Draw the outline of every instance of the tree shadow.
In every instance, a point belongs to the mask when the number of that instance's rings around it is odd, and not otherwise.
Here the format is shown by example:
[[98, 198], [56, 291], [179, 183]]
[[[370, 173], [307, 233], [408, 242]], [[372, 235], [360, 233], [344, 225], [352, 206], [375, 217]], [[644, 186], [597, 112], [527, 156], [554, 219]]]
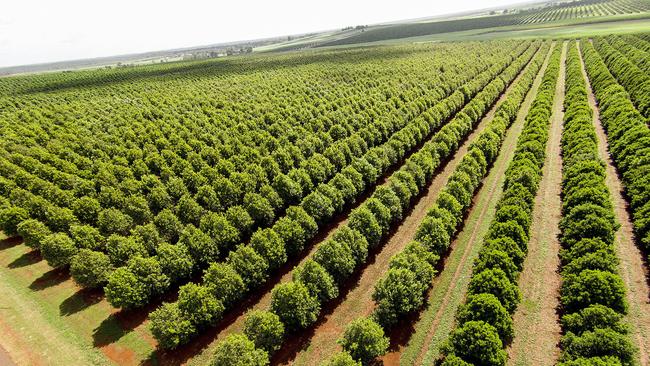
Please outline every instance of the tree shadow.
[[59, 284], [69, 279], [70, 279], [70, 274], [67, 268], [55, 268], [45, 273], [31, 283], [29, 287], [31, 290], [40, 291]]
[[63, 301], [59, 306], [59, 311], [62, 316], [68, 316], [74, 314], [100, 302], [104, 298], [102, 289], [81, 289]]
[[120, 310], [111, 314], [110, 316], [103, 320], [101, 324], [93, 330], [93, 345], [96, 347], [102, 347], [114, 343], [143, 323], [147, 318], [149, 311], [155, 309], [156, 303], [152, 309], [150, 305], [144, 308], [127, 310]]
[[40, 262], [43, 258], [38, 250], [32, 250], [32, 251], [25, 253], [16, 259], [7, 266], [13, 269], [28, 266]]
[[12, 236], [14, 237], [10, 237], [0, 240], [0, 251], [8, 249], [16, 246], [22, 243], [23, 239], [19, 236]]

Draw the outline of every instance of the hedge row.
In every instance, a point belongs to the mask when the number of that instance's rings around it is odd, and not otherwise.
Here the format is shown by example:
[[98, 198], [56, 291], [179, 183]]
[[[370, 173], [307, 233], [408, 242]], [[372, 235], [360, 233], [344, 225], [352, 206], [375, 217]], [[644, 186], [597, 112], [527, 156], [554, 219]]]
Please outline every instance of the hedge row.
[[607, 135], [609, 151], [622, 178], [632, 214], [636, 237], [646, 249], [650, 249], [650, 130], [647, 125], [647, 121], [634, 107], [625, 89], [618, 84], [592, 45], [585, 40], [581, 45], [587, 72], [599, 106], [601, 120]]
[[638, 48], [642, 41], [636, 38], [619, 36], [612, 35], [606, 38], [608, 42], [638, 67], [642, 71], [647, 75], [650, 75], [650, 54]]
[[[408, 161], [418, 162], [412, 166], [417, 169], [408, 168], [408, 164], [390, 177], [387, 185], [378, 188], [372, 196], [350, 215], [349, 223], [336, 232], [332, 239], [322, 244], [311, 259], [294, 271], [293, 281], [277, 285], [273, 290], [270, 311], [278, 316], [288, 331], [295, 331], [309, 327], [318, 319], [321, 304], [338, 296], [338, 286], [345, 282], [357, 270], [365, 264], [368, 251], [377, 248], [390, 227], [401, 220], [402, 214], [410, 205], [412, 200], [424, 189], [441, 161], [449, 157], [458, 147], [463, 138], [469, 134], [488, 108], [536, 53], [532, 49], [507, 68], [502, 75], [491, 82], [466, 106]], [[346, 350], [354, 350], [350, 353], [365, 363], [388, 346], [387, 340], [383, 337], [383, 329], [371, 319], [360, 319], [352, 324], [340, 342]], [[217, 351], [216, 358], [221, 357]]]
[[[486, 128], [472, 144], [440, 193], [435, 203], [419, 226], [412, 242], [401, 252], [394, 256], [391, 260], [388, 272], [376, 284], [373, 296], [376, 306], [371, 318], [362, 318], [358, 321], [374, 322], [385, 331], [396, 325], [408, 315], [418, 310], [424, 303], [427, 291], [435, 274], [434, 268], [440, 258], [448, 249], [454, 236], [462, 225], [463, 217], [471, 205], [474, 194], [496, 159], [508, 129], [515, 119], [521, 105], [540, 68], [547, 53], [544, 46], [511, 90], [503, 103], [497, 108], [495, 115]], [[351, 323], [341, 341], [345, 349], [355, 359], [365, 364], [384, 353], [387, 349], [382, 347], [381, 352], [370, 352], [370, 347], [346, 347], [350, 335], [357, 323]], [[381, 338], [371, 337], [364, 342], [355, 342], [371, 345], [381, 344]]]
[[[332, 240], [322, 244], [310, 262], [294, 272], [294, 282], [278, 285], [274, 291], [274, 299], [281, 298], [274, 303], [274, 312], [278, 314], [285, 325], [292, 330], [308, 326], [314, 321], [321, 302], [337, 296], [337, 286], [365, 261], [369, 247], [375, 247], [394, 221], [400, 219], [402, 211], [422, 188], [440, 162], [441, 157], [445, 157], [457, 148], [457, 130], [450, 128], [462, 122], [450, 122], [437, 132], [431, 141], [406, 161], [402, 168], [390, 177], [388, 186], [379, 187], [365, 203], [350, 214], [348, 225], [338, 230]], [[214, 265], [205, 273], [203, 287], [209, 288], [218, 300], [223, 288], [229, 285], [209, 274], [217, 267], [222, 271], [229, 267], [229, 272], [237, 273], [244, 285], [237, 293], [239, 296], [265, 281], [269, 272], [268, 264], [272, 259], [276, 265], [287, 259], [281, 241], [274, 248], [281, 250], [270, 250], [266, 247], [254, 248], [244, 246], [234, 252], [245, 251], [251, 254], [246, 258], [231, 257], [226, 264]], [[205, 324], [194, 324], [192, 331], [184, 331], [182, 337], [176, 337], [177, 329], [168, 323], [174, 319], [165, 315], [170, 312], [164, 308], [178, 307], [179, 303], [168, 304], [152, 314], [152, 330], [161, 345], [166, 348], [172, 348], [190, 339], [203, 327], [214, 323], [218, 317]], [[467, 113], [478, 115], [479, 101], [488, 91], [499, 93], [493, 82], [487, 86], [458, 114], [457, 119], [465, 123], [464, 128], [471, 131], [472, 120]], [[446, 119], [463, 104], [463, 96], [459, 95], [443, 101], [437, 110], [436, 116], [431, 122], [432, 129]], [[323, 196], [317, 210], [307, 211], [319, 222], [325, 222], [333, 213], [330, 200]], [[531, 57], [536, 48], [531, 48], [503, 72], [507, 75], [513, 74], [521, 64]], [[412, 135], [424, 138], [425, 134], [411, 131]], [[306, 302], [302, 307], [292, 301]], [[184, 317], [189, 318], [193, 316], [189, 310]], [[312, 296], [303, 296], [308, 289]], [[193, 312], [204, 311], [198, 308]], [[504, 83], [498, 78], [498, 83]]]
[[631, 62], [622, 54], [617, 49], [613, 48], [605, 38], [595, 38], [593, 41], [595, 47], [601, 55], [609, 70], [630, 95], [631, 99], [638, 110], [644, 117], [650, 118], [650, 77]]
[[475, 261], [465, 304], [460, 307], [456, 315], [456, 328], [451, 334], [443, 350], [446, 357], [443, 365], [471, 364], [480, 365], [505, 365], [507, 355], [503, 348], [513, 337], [512, 315], [521, 299], [517, 281], [527, 250], [534, 203], [542, 176], [551, 116], [559, 70], [562, 46], [556, 45], [551, 54], [539, 88], [526, 118], [522, 132], [518, 139], [514, 156], [506, 171], [502, 194], [497, 204], [495, 216], [486, 235], [478, 257]]
[[593, 121], [593, 112], [588, 102], [586, 84], [583, 76], [580, 56], [576, 45], [572, 44], [567, 57], [567, 72], [564, 129], [562, 138], [563, 171], [562, 194], [562, 218], [560, 224], [562, 249], [560, 255], [562, 267], [561, 274], [563, 280], [560, 292], [562, 311], [561, 323], [564, 334], [560, 342], [562, 350], [561, 364], [571, 365], [577, 363], [593, 365], [599, 363], [633, 365], [635, 351], [622, 320], [627, 310], [625, 285], [618, 273], [619, 260], [616, 255], [614, 237], [619, 226], [615, 219], [609, 191], [605, 182], [606, 178], [605, 163], [598, 157], [598, 142]]

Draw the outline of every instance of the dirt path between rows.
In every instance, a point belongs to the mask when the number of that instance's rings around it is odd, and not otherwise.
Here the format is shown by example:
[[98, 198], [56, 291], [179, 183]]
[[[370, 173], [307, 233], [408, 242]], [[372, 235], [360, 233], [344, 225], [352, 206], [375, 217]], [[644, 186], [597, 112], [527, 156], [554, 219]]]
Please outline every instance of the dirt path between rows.
[[[423, 322], [415, 326], [415, 334], [424, 332], [424, 340], [418, 344], [409, 344], [406, 349], [401, 348], [384, 357], [388, 364], [410, 364], [419, 365], [432, 363], [438, 356], [439, 348], [453, 327], [455, 314], [458, 307], [462, 302], [471, 276], [471, 266], [479, 251], [481, 242], [488, 229], [494, 215], [496, 203], [501, 194], [505, 171], [513, 157], [517, 140], [523, 128], [524, 120], [540, 85], [543, 73], [546, 68], [550, 54], [550, 49], [542, 66], [518, 113], [515, 121], [507, 134], [497, 159], [479, 191], [475, 197], [463, 229], [451, 245], [452, 250], [449, 256], [443, 272], [434, 279], [433, 287], [428, 301], [430, 308], [426, 309], [425, 313], [433, 314], [433, 317], [422, 316]], [[403, 351], [405, 356], [410, 347], [412, 360], [405, 360], [402, 356]]]
[[561, 330], [557, 310], [559, 303], [559, 288], [562, 281], [558, 271], [560, 265], [559, 256], [560, 244], [558, 239], [562, 205], [560, 196], [562, 184], [562, 168], [561, 145], [563, 118], [563, 105], [565, 93], [565, 65], [567, 42], [564, 42], [562, 52], [558, 79], [556, 85], [542, 177], [534, 205], [527, 255], [518, 285], [522, 293], [522, 301], [513, 316], [515, 338], [507, 351], [509, 355], [508, 365], [518, 365], [553, 366], [559, 357], [558, 344]]
[[323, 361], [341, 348], [336, 341], [342, 334], [347, 324], [361, 316], [371, 315], [375, 305], [372, 299], [375, 283], [388, 269], [390, 259], [396, 254], [402, 251], [407, 244], [412, 240], [419, 225], [426, 215], [429, 209], [435, 202], [441, 189], [445, 186], [449, 178], [460, 162], [467, 151], [471, 143], [486, 127], [494, 115], [497, 105], [501, 104], [506, 94], [504, 93], [480, 121], [474, 130], [455, 153], [453, 157], [435, 177], [426, 190], [406, 217], [389, 238], [384, 240], [384, 244], [372, 263], [367, 266], [354, 288], [347, 294], [345, 298], [336, 308], [334, 312], [325, 316], [325, 320], [315, 329], [314, 334], [308, 341], [306, 348], [300, 351], [293, 360], [284, 360], [279, 364], [285, 364], [290, 362], [294, 365], [311, 365]]
[[617, 231], [615, 239], [617, 255], [620, 260], [620, 274], [627, 287], [627, 301], [629, 305], [628, 318], [633, 339], [639, 349], [639, 364], [643, 366], [649, 365], [650, 339], [650, 303], [648, 298], [650, 291], [648, 284], [648, 269], [641, 251], [635, 243], [632, 220], [627, 209], [628, 205], [623, 195], [624, 188], [608, 151], [607, 136], [601, 124], [599, 110], [584, 67], [584, 62], [581, 57], [582, 72], [587, 84], [588, 99], [593, 111], [593, 120], [598, 139], [598, 148], [600, 157], [606, 162], [606, 183], [610, 191], [616, 218], [622, 227]]

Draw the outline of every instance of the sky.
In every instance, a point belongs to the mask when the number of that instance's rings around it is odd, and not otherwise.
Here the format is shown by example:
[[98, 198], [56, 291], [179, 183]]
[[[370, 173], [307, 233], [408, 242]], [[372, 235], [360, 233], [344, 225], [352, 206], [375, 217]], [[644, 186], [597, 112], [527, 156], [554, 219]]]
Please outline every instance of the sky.
[[180, 48], [341, 28], [346, 26], [425, 17], [491, 7], [505, 7], [523, 0], [391, 0], [337, 0], [317, 1], [295, 0], [214, 0], [210, 1], [190, 0], [110, 0], [3, 0], [0, 13], [0, 67], [107, 56]]

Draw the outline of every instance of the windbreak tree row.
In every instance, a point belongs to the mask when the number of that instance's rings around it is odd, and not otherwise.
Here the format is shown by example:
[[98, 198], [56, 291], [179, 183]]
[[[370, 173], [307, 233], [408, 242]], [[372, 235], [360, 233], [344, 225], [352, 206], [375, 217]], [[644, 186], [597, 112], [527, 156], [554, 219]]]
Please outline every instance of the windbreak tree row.
[[456, 327], [452, 332], [444, 349], [445, 359], [442, 365], [505, 365], [507, 358], [504, 348], [514, 337], [512, 316], [522, 298], [517, 283], [526, 256], [534, 206], [545, 160], [549, 129], [561, 57], [561, 45], [556, 45], [551, 55], [540, 86], [526, 117], [522, 132], [518, 139], [514, 156], [506, 171], [502, 194], [497, 204], [495, 216], [483, 241], [478, 257], [475, 261], [465, 303], [458, 310], [456, 317]]
[[[382, 236], [386, 234], [391, 224], [400, 219], [402, 211], [430, 178], [441, 159], [447, 156], [457, 148], [457, 132], [451, 132], [462, 127], [464, 133], [471, 129], [476, 111], [465, 107], [456, 118], [437, 131], [433, 138], [403, 164], [399, 171], [392, 174], [387, 185], [377, 188], [369, 199], [349, 215], [349, 223], [335, 233], [334, 239], [320, 245], [313, 259], [307, 262], [302, 268], [294, 271], [295, 282], [278, 285], [274, 291], [274, 299], [279, 296], [293, 296], [310, 287], [313, 294], [301, 299], [302, 302], [308, 299], [320, 307], [320, 303], [337, 296], [337, 291], [323, 289], [323, 293], [314, 298], [314, 291], [323, 286], [329, 287], [342, 283], [358, 268], [365, 262], [369, 245], [376, 248]], [[174, 347], [186, 341], [201, 329], [217, 321], [217, 317], [210, 323], [196, 324], [195, 331], [184, 333], [185, 337], [172, 337], [176, 332], [173, 326], [174, 317], [168, 314], [184, 314], [177, 310], [180, 305], [180, 297], [179, 302], [164, 305], [152, 315], [152, 331], [163, 347]], [[285, 324], [293, 330], [306, 327], [314, 321], [318, 312], [311, 308], [308, 313], [287, 306], [282, 315], [279, 309], [275, 311]], [[229, 259], [225, 265], [231, 268], [243, 268], [241, 276], [259, 276], [259, 264], [273, 257], [264, 254], [259, 260], [242, 260], [234, 257]], [[453, 98], [442, 102], [437, 110], [432, 127], [437, 126], [465, 104], [463, 97], [455, 103], [448, 104]], [[228, 286], [210, 277], [211, 268], [224, 267], [220, 264], [212, 267], [206, 272], [202, 286], [209, 289], [213, 297], [220, 299], [223, 288]], [[512, 74], [521, 68], [533, 55], [538, 47], [530, 48], [502, 72], [504, 78], [513, 78]], [[484, 102], [486, 90], [494, 90], [493, 82], [484, 87], [498, 72], [469, 88], [472, 94], [484, 89], [469, 103], [473, 105]], [[322, 222], [330, 217], [334, 210], [329, 199], [323, 199], [316, 210], [311, 211], [316, 222]], [[187, 309], [184, 318], [192, 317], [193, 309]], [[257, 266], [253, 268], [242, 266], [247, 262]], [[245, 286], [244, 290], [250, 290], [255, 286]], [[268, 275], [262, 272], [263, 281]], [[324, 284], [312, 283], [326, 280]], [[505, 82], [497, 78], [500, 85]], [[282, 301], [294, 301], [289, 298]], [[431, 154], [436, 153], [435, 160]], [[329, 216], [321, 217], [324, 213]]]
[[588, 102], [586, 85], [582, 72], [580, 56], [577, 47], [573, 44], [568, 54], [564, 129], [562, 139], [563, 171], [562, 194], [562, 219], [560, 223], [562, 250], [560, 254], [562, 266], [561, 275], [563, 279], [560, 294], [562, 318], [561, 323], [564, 334], [560, 343], [562, 349], [561, 362], [566, 365], [585, 364], [633, 365], [635, 349], [632, 344], [623, 318], [627, 310], [625, 285], [618, 272], [619, 259], [615, 249], [615, 233], [619, 226], [615, 219], [610, 193], [605, 182], [606, 177], [605, 164], [598, 155], [596, 131], [592, 121], [592, 111]]
[[606, 131], [609, 151], [617, 169], [621, 175], [632, 216], [636, 238], [646, 249], [650, 248], [650, 173], [650, 130], [645, 119], [634, 106], [630, 100], [629, 94], [616, 81], [596, 51], [589, 42], [583, 40], [580, 44], [587, 72], [598, 103], [601, 121]]

